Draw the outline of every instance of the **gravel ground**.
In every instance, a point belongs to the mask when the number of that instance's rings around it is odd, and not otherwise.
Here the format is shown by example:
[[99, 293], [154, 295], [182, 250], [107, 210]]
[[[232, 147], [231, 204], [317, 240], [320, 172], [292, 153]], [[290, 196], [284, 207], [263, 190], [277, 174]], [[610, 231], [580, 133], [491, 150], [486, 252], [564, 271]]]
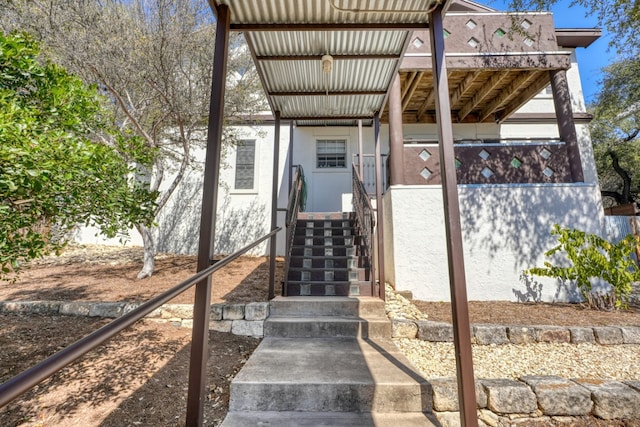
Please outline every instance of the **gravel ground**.
[[[473, 345], [474, 374], [478, 378], [518, 378], [525, 375], [556, 375], [566, 378], [610, 379], [623, 380], [640, 379], [640, 345], [619, 345], [607, 346], [591, 344], [557, 344], [538, 343], [518, 345], [513, 344], [501, 345]], [[456, 375], [454, 343], [440, 343], [428, 342], [417, 339], [394, 339], [396, 344], [412, 363], [426, 378], [449, 377]], [[387, 287], [386, 310], [389, 317], [419, 320], [427, 318], [411, 302]]]
[[[640, 378], [640, 345], [621, 345], [607, 346], [588, 344], [539, 344], [487, 346], [473, 345], [474, 375], [478, 378], [518, 378], [525, 375], [555, 375], [565, 378], [582, 378], [627, 380]], [[412, 363], [426, 378], [447, 377], [456, 376], [455, 356], [453, 343], [434, 343], [413, 339], [396, 339], [395, 343], [405, 354]]]

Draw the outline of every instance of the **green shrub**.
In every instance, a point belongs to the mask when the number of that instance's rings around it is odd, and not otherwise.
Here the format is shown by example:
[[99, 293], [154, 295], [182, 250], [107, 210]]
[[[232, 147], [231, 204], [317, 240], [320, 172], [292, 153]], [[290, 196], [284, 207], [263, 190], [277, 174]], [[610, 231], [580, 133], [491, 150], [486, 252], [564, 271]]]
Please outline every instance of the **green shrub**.
[[[551, 233], [557, 237], [559, 244], [544, 254], [548, 257], [554, 256], [558, 253], [564, 254], [568, 263], [564, 261], [563, 266], [553, 265], [550, 261], [545, 261], [545, 267], [537, 267], [530, 269], [528, 273], [540, 276], [551, 277], [574, 282], [584, 298], [590, 307], [602, 309], [627, 308], [633, 282], [640, 281], [640, 269], [631, 255], [635, 252], [638, 242], [636, 237], [629, 235], [618, 243], [613, 244], [594, 234], [586, 233], [579, 230], [561, 227], [555, 224]], [[594, 292], [591, 285], [591, 279], [602, 279], [611, 285], [611, 291], [607, 294]]]

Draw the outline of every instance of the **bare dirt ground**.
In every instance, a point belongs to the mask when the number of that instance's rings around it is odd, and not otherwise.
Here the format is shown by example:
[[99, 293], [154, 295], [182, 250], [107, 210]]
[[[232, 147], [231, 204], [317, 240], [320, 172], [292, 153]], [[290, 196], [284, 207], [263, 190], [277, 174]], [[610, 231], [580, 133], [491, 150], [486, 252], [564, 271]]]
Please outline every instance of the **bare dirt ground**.
[[[190, 329], [145, 321], [136, 325], [0, 411], [0, 426], [175, 426], [185, 424]], [[0, 300], [142, 301], [167, 289], [195, 273], [195, 256], [162, 255], [158, 257], [156, 273], [149, 279], [134, 279], [141, 266], [142, 252], [139, 248], [111, 248], [87, 246], [70, 248], [60, 258], [46, 258], [37, 262], [14, 283], [0, 282]], [[104, 324], [106, 320], [81, 317], [0, 315], [0, 383]], [[587, 310], [576, 304], [525, 304], [502, 302], [473, 302], [469, 303], [472, 323], [579, 325], [640, 325], [640, 313], [637, 309], [626, 312], [603, 312]], [[209, 392], [205, 406], [206, 425], [216, 425], [227, 415], [229, 383], [257, 345], [260, 340], [210, 332]], [[211, 302], [241, 302], [267, 300], [268, 259], [245, 257], [215, 273]], [[432, 320], [450, 321], [450, 304], [415, 301], [416, 305], [427, 313]], [[171, 302], [191, 303], [194, 296], [187, 294]], [[283, 262], [279, 260], [276, 284], [280, 281]]]

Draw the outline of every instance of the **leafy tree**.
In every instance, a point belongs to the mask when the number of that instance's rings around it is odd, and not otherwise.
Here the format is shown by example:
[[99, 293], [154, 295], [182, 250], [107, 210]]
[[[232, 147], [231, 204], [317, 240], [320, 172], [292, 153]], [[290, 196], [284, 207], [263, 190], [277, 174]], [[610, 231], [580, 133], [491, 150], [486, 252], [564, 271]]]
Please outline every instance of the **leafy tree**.
[[602, 90], [593, 106], [594, 120], [591, 125], [592, 138], [602, 194], [607, 205], [623, 204], [637, 202], [640, 189], [640, 59], [624, 59], [605, 68]]
[[66, 234], [79, 224], [96, 225], [107, 235], [112, 236], [123, 233], [135, 223], [151, 224], [154, 194], [131, 181], [133, 171], [130, 162], [149, 165], [150, 157], [136, 149], [136, 139], [112, 133], [112, 145], [96, 141], [96, 134], [101, 133], [104, 142], [109, 130], [104, 121], [97, 91], [55, 64], [37, 62], [39, 49], [36, 43], [26, 35], [17, 33], [7, 36], [0, 33], [0, 277], [7, 278], [18, 272], [24, 262], [60, 248], [66, 243]]
[[[151, 168], [142, 172], [148, 179], [150, 190], [160, 192], [152, 215], [157, 223], [172, 196], [190, 169], [199, 166], [193, 156], [195, 150], [204, 144], [206, 118], [208, 114], [215, 25], [208, 3], [200, 0], [73, 0], [62, 2], [39, 0], [24, 2], [0, 0], [0, 24], [6, 28], [18, 28], [33, 31], [43, 42], [46, 53], [82, 78], [85, 82], [96, 83], [108, 98], [114, 124], [136, 136], [141, 145], [156, 154]], [[264, 109], [264, 98], [256, 95], [260, 93], [259, 80], [241, 35], [233, 34], [231, 42], [232, 48], [228, 66], [232, 72], [227, 87], [226, 113], [231, 118]], [[157, 232], [141, 221], [136, 227], [144, 240], [145, 258], [139, 278], [150, 276], [153, 272]], [[232, 127], [225, 127], [225, 143], [237, 141]]]

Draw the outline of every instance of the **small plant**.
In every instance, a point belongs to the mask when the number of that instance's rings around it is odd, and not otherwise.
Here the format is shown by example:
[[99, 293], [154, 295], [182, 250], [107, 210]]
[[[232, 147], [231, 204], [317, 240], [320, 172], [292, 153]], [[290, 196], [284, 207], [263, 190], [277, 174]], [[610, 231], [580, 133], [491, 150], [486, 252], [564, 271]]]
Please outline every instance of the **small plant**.
[[[637, 238], [629, 235], [619, 242], [613, 244], [594, 234], [587, 233], [579, 230], [561, 227], [555, 223], [551, 234], [557, 236], [558, 245], [545, 253], [547, 257], [553, 256], [558, 253], [563, 253], [568, 261], [569, 266], [557, 266], [546, 260], [545, 267], [536, 267], [526, 271], [531, 274], [540, 276], [551, 277], [567, 281], [574, 281], [584, 299], [590, 307], [599, 309], [628, 308], [629, 296], [632, 290], [632, 283], [640, 280], [640, 270], [636, 262], [631, 256], [634, 252], [638, 243]], [[595, 277], [607, 282], [611, 287], [611, 291], [606, 293], [600, 293], [593, 291], [591, 281]]]

